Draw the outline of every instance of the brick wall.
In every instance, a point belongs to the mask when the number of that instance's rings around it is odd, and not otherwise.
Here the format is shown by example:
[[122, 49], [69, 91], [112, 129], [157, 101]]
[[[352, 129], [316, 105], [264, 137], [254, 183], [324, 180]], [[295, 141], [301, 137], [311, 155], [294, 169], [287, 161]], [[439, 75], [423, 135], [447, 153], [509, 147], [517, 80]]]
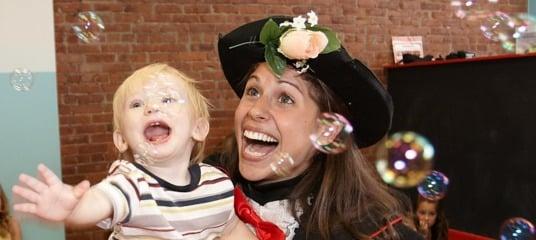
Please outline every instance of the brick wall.
[[[457, 19], [453, 15], [448, 0], [418, 0], [413, 1], [395, 0], [312, 0], [305, 1], [275, 0], [216, 0], [132, 1], [110, 0], [78, 1], [54, 0], [54, 9], [57, 62], [58, 95], [63, 179], [68, 183], [73, 184], [83, 179], [90, 179], [93, 184], [105, 175], [109, 162], [117, 157], [112, 141], [111, 104], [114, 89], [134, 70], [149, 63], [166, 62], [201, 81], [204, 94], [209, 97], [214, 107], [212, 112], [211, 129], [208, 141], [209, 151], [231, 132], [233, 111], [237, 103], [237, 99], [227, 84], [219, 67], [216, 47], [218, 33], [225, 33], [243, 23], [271, 15], [282, 14], [293, 15], [304, 14], [312, 9], [317, 12], [321, 24], [337, 31], [345, 46], [353, 56], [363, 60], [383, 79], [382, 66], [393, 62], [390, 36], [423, 35], [425, 54], [444, 55], [456, 50], [471, 50], [482, 56], [504, 53], [498, 44], [487, 41], [479, 32], [478, 25]], [[106, 29], [100, 43], [83, 44], [75, 37], [70, 28], [78, 11], [94, 11], [104, 19]], [[67, 230], [67, 239], [106, 239], [107, 233], [94, 228], [86, 231]], [[500, 1], [500, 9], [507, 12], [526, 12], [527, 2], [519, 0]]]

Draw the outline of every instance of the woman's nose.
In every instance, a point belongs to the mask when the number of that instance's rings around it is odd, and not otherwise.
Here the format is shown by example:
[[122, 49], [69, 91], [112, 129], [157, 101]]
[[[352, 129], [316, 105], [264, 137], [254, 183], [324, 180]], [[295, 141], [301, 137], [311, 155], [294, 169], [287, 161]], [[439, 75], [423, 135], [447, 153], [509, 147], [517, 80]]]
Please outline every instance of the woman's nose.
[[248, 114], [252, 119], [257, 120], [265, 120], [269, 118], [269, 108], [270, 108], [268, 100], [261, 98], [254, 103], [254, 104], [249, 111]]

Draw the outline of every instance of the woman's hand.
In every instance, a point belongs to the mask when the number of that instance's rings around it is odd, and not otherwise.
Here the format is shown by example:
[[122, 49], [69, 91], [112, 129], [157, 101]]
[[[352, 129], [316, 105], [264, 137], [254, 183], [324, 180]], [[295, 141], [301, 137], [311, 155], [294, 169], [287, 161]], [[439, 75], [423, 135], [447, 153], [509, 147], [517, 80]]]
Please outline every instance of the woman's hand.
[[65, 221], [71, 214], [84, 194], [90, 187], [89, 181], [86, 180], [73, 187], [73, 186], [65, 184], [49, 169], [44, 164], [39, 164], [38, 169], [39, 175], [44, 182], [25, 174], [20, 175], [18, 180], [26, 186], [16, 185], [12, 188], [13, 193], [27, 200], [29, 202], [14, 204], [14, 210], [25, 213], [28, 213], [49, 221]]

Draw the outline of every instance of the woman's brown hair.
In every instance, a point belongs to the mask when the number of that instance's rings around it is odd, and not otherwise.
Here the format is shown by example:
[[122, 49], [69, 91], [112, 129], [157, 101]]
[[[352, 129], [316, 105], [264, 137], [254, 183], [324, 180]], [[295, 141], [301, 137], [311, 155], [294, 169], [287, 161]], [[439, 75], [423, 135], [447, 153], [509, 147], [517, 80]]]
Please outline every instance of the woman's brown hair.
[[[403, 212], [400, 203], [390, 192], [387, 186], [381, 182], [375, 174], [370, 164], [361, 153], [354, 140], [350, 138], [347, 143], [349, 147], [347, 151], [336, 155], [330, 155], [318, 152], [314, 158], [311, 165], [305, 172], [302, 179], [297, 185], [289, 197], [293, 214], [300, 221], [300, 226], [304, 226], [307, 235], [312, 233], [319, 234], [324, 239], [330, 239], [333, 232], [345, 231], [351, 234], [356, 239], [368, 238], [368, 233], [361, 229], [356, 229], [356, 224], [362, 223], [379, 228], [386, 225], [397, 215]], [[346, 106], [327, 86], [310, 74], [305, 73], [301, 75], [303, 79], [310, 83], [313, 100], [317, 103], [320, 112], [336, 112], [348, 117], [348, 110]], [[223, 161], [232, 178], [236, 180], [239, 175], [238, 166], [238, 158], [236, 142], [233, 136], [224, 152]], [[390, 239], [397, 239], [397, 233], [389, 226], [387, 233]], [[303, 210], [303, 215], [298, 218], [297, 209]], [[257, 66], [253, 66], [246, 78], [253, 72]]]
[[1, 185], [0, 186], [0, 237], [6, 237], [6, 234], [10, 234], [10, 233], [12, 229], [12, 220], [9, 209], [9, 205], [7, 199], [7, 197]]

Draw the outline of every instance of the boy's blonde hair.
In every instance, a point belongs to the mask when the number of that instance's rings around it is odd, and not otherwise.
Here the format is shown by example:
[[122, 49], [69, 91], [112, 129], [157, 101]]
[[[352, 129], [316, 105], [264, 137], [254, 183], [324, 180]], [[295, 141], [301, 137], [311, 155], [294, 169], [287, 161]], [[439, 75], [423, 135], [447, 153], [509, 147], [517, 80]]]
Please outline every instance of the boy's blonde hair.
[[[137, 70], [131, 75], [119, 86], [114, 95], [113, 100], [113, 118], [114, 130], [121, 130], [121, 119], [123, 110], [124, 110], [126, 98], [135, 91], [140, 89], [156, 76], [161, 74], [171, 76], [182, 82], [185, 89], [187, 100], [191, 105], [195, 119], [204, 118], [209, 119], [209, 109], [210, 105], [207, 99], [202, 95], [197, 87], [198, 82], [180, 71], [166, 64], [160, 63], [154, 63]], [[196, 142], [192, 151], [190, 162], [192, 163], [196, 163], [201, 161], [203, 157], [203, 152], [205, 145], [205, 141], [200, 142]]]

